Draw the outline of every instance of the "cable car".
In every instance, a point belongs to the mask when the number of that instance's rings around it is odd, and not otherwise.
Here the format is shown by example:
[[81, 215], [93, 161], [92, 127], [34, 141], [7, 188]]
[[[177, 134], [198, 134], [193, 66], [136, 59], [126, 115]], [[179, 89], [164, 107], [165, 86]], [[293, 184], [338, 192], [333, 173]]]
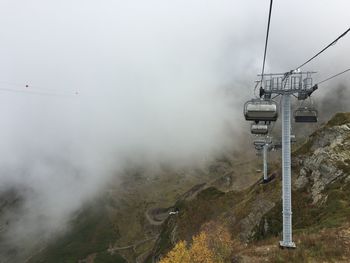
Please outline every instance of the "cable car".
[[255, 149], [258, 151], [262, 151], [263, 150], [263, 146], [259, 145], [255, 145]]
[[296, 143], [296, 136], [294, 135], [290, 135], [291, 143]]
[[266, 144], [265, 140], [256, 140], [253, 142], [254, 146], [261, 146], [261, 147], [265, 145]]
[[264, 124], [254, 124], [254, 122], [251, 126], [251, 133], [254, 134], [259, 134], [266, 135], [268, 132], [268, 125]]
[[304, 108], [299, 108], [294, 112], [294, 116], [295, 122], [304, 123], [314, 123], [318, 121], [318, 114], [317, 110], [311, 107], [302, 107]]
[[267, 100], [253, 99], [248, 101], [247, 101], [244, 106], [244, 115], [246, 120], [251, 121], [276, 121], [278, 117], [278, 111], [277, 104], [276, 102], [272, 100]]

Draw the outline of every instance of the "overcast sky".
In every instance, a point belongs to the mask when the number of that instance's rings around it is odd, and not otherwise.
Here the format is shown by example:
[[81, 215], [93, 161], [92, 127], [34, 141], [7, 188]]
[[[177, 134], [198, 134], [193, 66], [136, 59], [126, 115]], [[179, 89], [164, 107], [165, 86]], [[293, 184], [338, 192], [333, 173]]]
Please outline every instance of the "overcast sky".
[[[23, 194], [26, 199], [23, 211], [20, 222], [13, 224], [8, 233], [17, 241], [27, 234], [25, 227], [33, 234], [46, 230], [56, 231], [81, 204], [100, 189], [110, 176], [118, 174], [126, 158], [156, 162], [162, 161], [183, 164], [216, 154], [234, 146], [234, 139], [244, 125], [242, 110], [244, 100], [253, 96], [254, 79], [261, 70], [269, 1], [255, 0], [242, 1], [164, 0], [121, 1], [63, 0], [56, 1], [40, 0], [0, 0], [0, 7], [0, 191], [15, 185], [31, 190]], [[350, 4], [348, 0], [319, 0], [297, 1], [275, 0], [273, 8], [266, 71], [281, 72], [288, 71], [306, 60], [348, 28]], [[319, 80], [350, 67], [350, 35], [347, 35], [328, 51], [303, 69], [320, 72], [314, 77]], [[340, 83], [349, 83], [350, 75], [346, 75], [319, 88], [319, 97]], [[38, 217], [46, 221], [38, 226]]]

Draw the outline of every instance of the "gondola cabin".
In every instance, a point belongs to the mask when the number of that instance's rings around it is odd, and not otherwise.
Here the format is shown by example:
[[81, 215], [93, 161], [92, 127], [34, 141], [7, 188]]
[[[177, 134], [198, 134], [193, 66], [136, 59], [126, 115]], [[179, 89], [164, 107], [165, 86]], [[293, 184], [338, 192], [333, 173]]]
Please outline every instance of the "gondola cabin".
[[262, 150], [263, 150], [263, 146], [261, 145], [255, 145], [255, 149], [259, 151]]
[[295, 122], [300, 123], [316, 123], [318, 120], [318, 113], [316, 109], [307, 107], [303, 107], [305, 108], [299, 108], [294, 112], [294, 116]]
[[244, 106], [244, 115], [246, 120], [258, 122], [259, 121], [276, 121], [278, 117], [278, 109], [277, 104], [275, 101], [271, 100], [266, 100], [254, 99], [246, 102]]
[[253, 134], [262, 135], [266, 135], [268, 132], [268, 125], [264, 124], [254, 124], [254, 122], [251, 126], [251, 133]]
[[260, 146], [261, 147], [265, 145], [266, 144], [265, 140], [256, 140], [253, 142], [254, 146], [259, 147]]
[[296, 136], [294, 135], [290, 135], [290, 136], [291, 141], [290, 139], [291, 143], [296, 143]]

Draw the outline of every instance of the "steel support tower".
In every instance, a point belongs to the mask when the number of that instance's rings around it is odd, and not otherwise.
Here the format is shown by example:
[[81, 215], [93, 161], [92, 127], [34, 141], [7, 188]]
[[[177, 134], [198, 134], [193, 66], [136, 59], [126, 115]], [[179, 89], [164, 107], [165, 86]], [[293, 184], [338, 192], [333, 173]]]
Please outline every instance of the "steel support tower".
[[263, 178], [264, 182], [266, 182], [268, 178], [267, 173], [268, 175], [267, 157], [267, 153], [269, 145], [266, 143], [263, 147]]
[[283, 212], [282, 210], [283, 218], [283, 240], [279, 242], [281, 247], [290, 247], [292, 248], [296, 246], [292, 240], [292, 215], [291, 192], [291, 144], [290, 140], [291, 122], [291, 109], [290, 94], [283, 94], [282, 97], [282, 194]]
[[[268, 98], [272, 98], [281, 95], [282, 97], [281, 103], [282, 113], [282, 203], [283, 207], [282, 211], [283, 223], [283, 238], [280, 242], [280, 247], [292, 248], [296, 247], [292, 239], [292, 207], [291, 184], [291, 96], [294, 96], [301, 100], [308, 98], [315, 89], [312, 85], [312, 81], [311, 74], [316, 72], [306, 72], [292, 71], [294, 72], [271, 74], [264, 74], [260, 94]], [[264, 176], [265, 174], [265, 165], [264, 167]]]

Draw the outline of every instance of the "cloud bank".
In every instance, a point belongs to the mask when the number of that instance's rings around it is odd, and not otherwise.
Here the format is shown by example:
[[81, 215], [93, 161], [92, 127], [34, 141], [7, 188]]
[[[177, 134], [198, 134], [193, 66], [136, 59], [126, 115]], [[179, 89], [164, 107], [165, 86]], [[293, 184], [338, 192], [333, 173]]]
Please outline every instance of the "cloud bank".
[[[23, 202], [18, 214], [8, 214], [4, 217], [13, 219], [4, 234], [6, 240], [18, 245], [41, 232], [44, 239], [61, 229], [75, 210], [101, 190], [110, 177], [118, 175], [127, 159], [143, 162], [167, 162], [176, 165], [189, 164], [235, 147], [236, 138], [247, 125], [243, 120], [242, 109], [244, 100], [251, 97], [256, 74], [260, 72], [268, 6], [267, 1], [200, 1], [196, 0], [166, 1], [155, 0], [145, 1], [67, 1], [11, 1], [7, 0], [0, 3], [0, 33], [2, 37], [0, 52], [0, 116], [1, 128], [0, 193], [13, 188], [20, 189]], [[302, 62], [336, 37], [348, 27], [348, 1], [298, 1], [292, 4], [280, 1], [274, 5], [266, 71], [285, 71]], [[343, 39], [326, 54], [305, 68], [319, 71], [317, 78], [321, 79], [346, 68], [349, 58], [350, 37]], [[336, 82], [348, 83], [349, 77], [344, 76]], [[320, 90], [320, 96], [327, 92]]]

